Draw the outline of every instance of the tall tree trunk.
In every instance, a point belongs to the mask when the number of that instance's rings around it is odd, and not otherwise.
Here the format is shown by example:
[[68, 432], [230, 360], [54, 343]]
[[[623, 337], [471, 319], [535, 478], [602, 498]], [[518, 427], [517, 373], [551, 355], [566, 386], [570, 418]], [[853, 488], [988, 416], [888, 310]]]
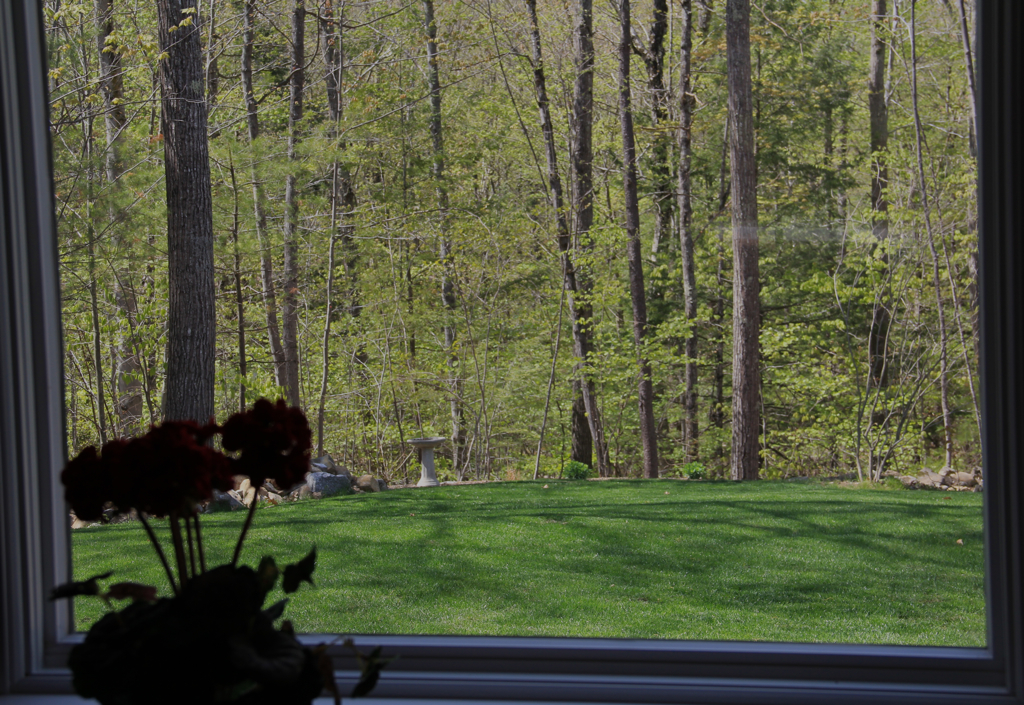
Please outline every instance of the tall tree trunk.
[[671, 133], [667, 128], [669, 92], [664, 80], [665, 39], [669, 28], [668, 11], [668, 0], [653, 0], [653, 19], [650, 30], [650, 45], [642, 54], [648, 74], [648, 86], [652, 103], [652, 119], [654, 134], [651, 158], [652, 187], [656, 214], [652, 253], [657, 256], [661, 243], [668, 242], [672, 229], [673, 200]]
[[302, 119], [303, 105], [305, 50], [304, 40], [305, 30], [305, 0], [296, 0], [292, 11], [291, 68], [289, 83], [289, 111], [287, 156], [292, 167], [286, 178], [284, 231], [283, 294], [282, 309], [285, 391], [288, 403], [293, 406], [300, 406], [299, 373], [298, 322], [298, 201], [296, 190], [298, 157], [296, 151], [299, 138], [299, 123]]
[[974, 68], [974, 57], [972, 49], [967, 10], [964, 0], [958, 0], [958, 19], [960, 28], [961, 40], [964, 56], [964, 62], [968, 86], [968, 94], [970, 106], [970, 133], [972, 135], [971, 146], [972, 157], [976, 152], [976, 146], [974, 137], [977, 133], [977, 99], [976, 76]]
[[217, 0], [209, 0], [207, 36], [206, 67], [207, 95], [208, 113], [212, 111], [217, 101], [219, 90], [219, 71], [217, 47], [216, 45], [219, 38], [216, 32], [216, 14]]
[[[261, 263], [261, 283], [270, 349], [274, 367], [275, 383], [281, 387], [285, 386], [285, 372], [284, 351], [281, 341], [273, 269], [273, 258], [268, 235], [262, 183], [258, 176], [256, 163], [253, 159], [251, 170], [255, 223]], [[255, 10], [255, 0], [246, 0], [243, 17], [243, 43], [241, 55], [241, 75], [246, 107], [248, 141], [251, 148], [260, 134], [258, 107], [254, 93], [252, 59], [255, 34], [254, 20]]]
[[[869, 65], [868, 101], [870, 129], [872, 230], [877, 246], [881, 248], [880, 260], [883, 267], [882, 280], [887, 280], [888, 256], [888, 203], [886, 193], [888, 182], [887, 160], [888, 122], [885, 73], [887, 48], [885, 33], [888, 24], [886, 0], [872, 0], [871, 37], [871, 51]], [[868, 342], [870, 374], [869, 383], [880, 389], [887, 386], [887, 362], [886, 353], [891, 320], [889, 296], [884, 290], [876, 301], [873, 310]]]
[[164, 138], [166, 194], [168, 229], [167, 241], [169, 285], [167, 369], [163, 412], [165, 419], [192, 419], [205, 423], [214, 413], [215, 349], [214, 265], [211, 190], [201, 36], [198, 21], [185, 22], [195, 11], [189, 0], [157, 0], [160, 48], [166, 56], [159, 64], [162, 101], [161, 121]]
[[594, 464], [600, 476], [609, 476], [611, 471], [594, 381], [591, 368], [593, 312], [591, 300], [593, 285], [589, 264], [584, 264], [592, 250], [590, 229], [593, 222], [593, 77], [594, 61], [592, 0], [579, 0], [574, 37], [576, 60], [573, 107], [571, 122], [572, 189], [573, 243], [577, 298], [572, 327], [577, 368], [579, 394], [574, 397], [571, 425], [573, 457], [582, 456], [587, 447], [584, 426], [589, 430], [594, 456]]
[[121, 171], [119, 150], [121, 141], [121, 133], [126, 121], [123, 99], [123, 72], [121, 56], [114, 37], [113, 0], [95, 0], [99, 78], [99, 84], [103, 99], [105, 135], [106, 136], [105, 165], [107, 181], [113, 183], [120, 177]]
[[233, 248], [233, 272], [237, 325], [238, 372], [239, 377], [238, 394], [238, 407], [240, 414], [246, 410], [247, 354], [246, 349], [246, 330], [244, 310], [244, 299], [242, 283], [242, 259], [239, 245], [240, 215], [238, 184], [232, 155], [229, 150], [229, 166], [233, 203], [231, 236]]
[[[123, 170], [120, 157], [121, 136], [126, 122], [125, 109], [123, 103], [123, 71], [121, 54], [114, 37], [113, 0], [95, 0], [99, 78], [99, 83], [103, 104], [106, 145], [104, 156], [105, 171], [109, 194], [113, 195]], [[117, 396], [116, 410], [126, 434], [130, 435], [139, 429], [143, 411], [142, 367], [137, 356], [137, 344], [134, 333], [136, 327], [137, 305], [135, 293], [130, 283], [131, 273], [123, 269], [117, 272], [115, 285], [117, 305], [123, 316], [128, 319], [130, 333], [119, 340], [115, 348]], [[122, 218], [115, 203], [110, 203], [108, 208], [111, 224], [115, 223]], [[117, 229], [112, 227], [116, 238]]]
[[[333, 232], [338, 210], [336, 199], [337, 189], [332, 197], [332, 232], [329, 246], [328, 263], [328, 272], [326, 290], [326, 311], [322, 343], [322, 370], [317, 417], [317, 436], [316, 453], [319, 458], [324, 455], [325, 408], [330, 368], [330, 358], [329, 349], [331, 325], [333, 314], [333, 300], [335, 276], [335, 265], [337, 238]], [[335, 167], [334, 180], [337, 181], [337, 171]]]
[[630, 73], [631, 45], [631, 13], [630, 0], [621, 0], [619, 7], [621, 30], [619, 49], [619, 108], [623, 149], [623, 173], [625, 200], [627, 243], [627, 255], [629, 266], [629, 284], [632, 307], [634, 342], [636, 349], [638, 373], [638, 397], [640, 432], [643, 452], [643, 471], [646, 478], [653, 479], [659, 476], [657, 437], [653, 408], [653, 389], [650, 364], [645, 351], [647, 332], [647, 317], [640, 235], [640, 222], [637, 183], [636, 151], [631, 98]]
[[[965, 66], [968, 83], [971, 114], [970, 144], [971, 154], [976, 157], [977, 151], [977, 92], [971, 36], [965, 0], [959, 0], [958, 11]], [[972, 340], [974, 346], [975, 360], [980, 360], [981, 346], [977, 292], [978, 247], [976, 243], [970, 246], [968, 257], [970, 304]], [[975, 403], [976, 417], [980, 436], [982, 420], [973, 382], [971, 379], [972, 397]], [[977, 214], [968, 216], [968, 228], [973, 234], [977, 229]], [[967, 360], [969, 377], [971, 361]], [[977, 203], [977, 190], [975, 186], [975, 199]], [[965, 358], [970, 354], [965, 350]]]
[[696, 461], [699, 454], [697, 395], [698, 371], [697, 365], [698, 341], [696, 328], [697, 306], [695, 270], [695, 249], [692, 229], [691, 178], [691, 137], [693, 104], [691, 92], [692, 32], [692, 9], [691, 0], [681, 0], [682, 22], [681, 34], [679, 98], [680, 102], [678, 140], [679, 157], [678, 174], [677, 205], [681, 263], [684, 293], [684, 313], [690, 326], [689, 334], [684, 343], [685, 367], [685, 386], [683, 396], [684, 421], [682, 438], [685, 450], [685, 459], [689, 462]]
[[702, 37], [706, 37], [709, 29], [713, 7], [713, 0], [697, 0], [698, 6], [698, 32]]
[[[541, 128], [544, 139], [548, 187], [552, 205], [556, 217], [557, 243], [559, 248], [563, 290], [567, 293], [570, 318], [573, 322], [574, 340], [580, 335], [587, 335], [583, 328], [574, 323], [580, 320], [577, 277], [572, 255], [572, 243], [568, 212], [565, 206], [549, 101], [546, 88], [546, 81], [536, 7], [536, 0], [526, 0], [531, 26], [531, 40], [533, 59], [534, 83]], [[585, 384], [580, 380], [573, 380], [573, 417], [574, 421], [571, 448], [571, 459], [589, 466], [593, 465], [593, 442], [591, 428], [586, 415], [587, 404], [584, 399]]]
[[[577, 321], [577, 284], [575, 268], [571, 254], [571, 234], [568, 215], [564, 202], [563, 190], [557, 157], [557, 152], [547, 90], [540, 34], [535, 0], [526, 0], [530, 20], [534, 81], [534, 85], [541, 129], [544, 139], [547, 183], [552, 206], [556, 217], [557, 241], [559, 250], [563, 290], [567, 296], [571, 321]], [[573, 431], [571, 459], [589, 465], [593, 465], [593, 445], [590, 427], [586, 420], [586, 405], [583, 398], [583, 386], [578, 379], [573, 382], [573, 409], [579, 409], [580, 422]]]
[[86, 232], [89, 275], [89, 288], [92, 331], [92, 361], [96, 374], [96, 417], [98, 433], [101, 445], [107, 441], [107, 424], [102, 352], [102, 330], [100, 323], [98, 293], [98, 284], [96, 272], [97, 257], [96, 252], [96, 235], [94, 225], [93, 176], [92, 157], [92, 131], [93, 119], [89, 117], [87, 123], [84, 150], [84, 154], [87, 165], [86, 173], [87, 187], [86, 216], [87, 228]]
[[456, 337], [455, 318], [457, 311], [455, 284], [454, 258], [448, 230], [449, 204], [445, 173], [444, 149], [442, 127], [442, 101], [438, 60], [438, 35], [433, 0], [423, 0], [425, 29], [427, 34], [428, 77], [431, 109], [430, 128], [433, 150], [432, 175], [435, 186], [440, 222], [440, 239], [439, 256], [442, 267], [442, 302], [446, 319], [443, 329], [445, 347], [448, 353], [449, 385], [452, 437], [452, 466], [458, 478], [465, 472], [463, 453], [461, 389], [458, 354], [455, 347]]
[[[714, 399], [709, 415], [709, 423], [716, 428], [724, 428], [726, 419], [724, 389], [725, 367], [725, 311], [727, 280], [725, 271], [727, 262], [723, 228], [717, 228], [716, 266], [716, 293], [713, 307], [714, 355], [715, 363], [713, 377]], [[731, 186], [728, 178], [729, 168], [729, 148], [731, 133], [730, 121], [725, 122], [719, 176], [718, 208], [711, 224], [714, 226], [715, 222], [725, 211], [728, 202]], [[714, 456], [719, 459], [725, 455], [723, 445], [720, 441]]]
[[[357, 271], [358, 255], [354, 240], [356, 196], [350, 173], [345, 163], [337, 159], [332, 165], [331, 236], [328, 266], [327, 307], [322, 343], [323, 363], [318, 413], [318, 454], [322, 455], [329, 366], [329, 347], [331, 326], [334, 315], [334, 303], [336, 247], [340, 240], [345, 257], [345, 267], [349, 285], [347, 309], [354, 323], [361, 313]], [[327, 0], [320, 26], [325, 65], [325, 86], [332, 125], [327, 135], [333, 141], [338, 139], [340, 122], [344, 111], [342, 88], [344, 71], [343, 14], [335, 21], [333, 3]], [[365, 355], [360, 344], [357, 348], [356, 356], [357, 362], [365, 362]], [[345, 144], [334, 145], [336, 149], [345, 149]]]
[[732, 439], [731, 473], [734, 480], [753, 480], [758, 478], [759, 464], [760, 397], [759, 340], [760, 329], [758, 216], [756, 187], [757, 179], [754, 140], [749, 32], [750, 0], [726, 0], [726, 27], [730, 122], [731, 126], [731, 186], [734, 265]]
[[939, 329], [940, 371], [939, 377], [941, 410], [943, 422], [945, 467], [953, 467], [953, 443], [952, 410], [949, 397], [949, 378], [948, 335], [941, 284], [940, 261], [935, 242], [935, 236], [931, 220], [930, 205], [923, 156], [923, 130], [919, 107], [919, 102], [916, 39], [916, 8], [917, 0], [911, 0], [911, 11], [910, 28], [912, 83], [911, 93], [915, 127], [915, 143], [921, 193], [921, 200], [930, 253], [932, 257], [933, 282], [935, 290]]

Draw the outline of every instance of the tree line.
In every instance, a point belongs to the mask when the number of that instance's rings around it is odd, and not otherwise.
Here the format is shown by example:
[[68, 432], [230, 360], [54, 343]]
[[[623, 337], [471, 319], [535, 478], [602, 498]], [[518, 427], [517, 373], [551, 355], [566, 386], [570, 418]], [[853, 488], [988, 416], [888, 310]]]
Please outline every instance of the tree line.
[[160, 0], [142, 4], [105, 0], [46, 0], [51, 110], [62, 277], [67, 422], [71, 449], [139, 432], [162, 419], [223, 417], [261, 396], [284, 397], [315, 421], [317, 449], [352, 467], [395, 477], [411, 472], [410, 436], [447, 435], [440, 471], [453, 478], [555, 476], [570, 458], [611, 476], [702, 473], [735, 479], [852, 472], [868, 480], [930, 464], [972, 469], [980, 463], [979, 441], [973, 8], [964, 0], [619, 0], [595, 5], [591, 0], [367, 0]]

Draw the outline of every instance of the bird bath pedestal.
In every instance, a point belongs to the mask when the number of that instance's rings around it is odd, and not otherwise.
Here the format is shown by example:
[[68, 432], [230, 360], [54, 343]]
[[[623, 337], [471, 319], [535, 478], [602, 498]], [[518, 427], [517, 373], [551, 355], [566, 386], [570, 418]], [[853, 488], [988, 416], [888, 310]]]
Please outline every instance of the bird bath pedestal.
[[443, 443], [447, 439], [444, 437], [425, 438], [409, 439], [407, 442], [420, 451], [421, 473], [421, 477], [417, 484], [420, 487], [437, 486], [441, 485], [436, 476], [434, 461], [434, 449]]

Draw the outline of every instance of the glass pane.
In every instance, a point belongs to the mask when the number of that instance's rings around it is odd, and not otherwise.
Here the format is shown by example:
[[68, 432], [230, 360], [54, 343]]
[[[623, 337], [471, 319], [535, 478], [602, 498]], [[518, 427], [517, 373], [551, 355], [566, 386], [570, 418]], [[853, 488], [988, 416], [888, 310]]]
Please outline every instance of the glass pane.
[[[297, 402], [311, 422], [318, 475], [303, 486], [232, 490], [242, 502], [263, 496], [241, 560], [253, 565], [268, 553], [287, 563], [318, 547], [316, 587], [294, 595], [287, 611], [299, 631], [757, 640], [985, 646], [977, 315], [977, 204], [970, 6], [941, 3], [766, 0], [750, 7], [747, 52], [719, 2], [632, 2], [629, 129], [622, 110], [621, 11], [600, 2], [591, 7], [593, 69], [587, 62], [586, 2], [533, 3], [210, 1], [174, 19], [161, 41], [156, 5], [46, 1], [52, 125], [62, 270], [69, 452], [143, 433], [182, 399], [221, 421], [262, 397]], [[138, 521], [97, 526], [78, 520], [72, 536], [77, 577], [103, 573], [168, 588]], [[228, 561], [246, 514], [221, 498], [200, 515], [208, 564]], [[209, 376], [180, 356], [194, 330], [210, 332]], [[175, 318], [173, 296], [204, 292], [214, 318]], [[639, 221], [631, 221], [626, 132], [635, 143]], [[76, 624], [87, 630], [107, 607], [79, 599]], [[439, 487], [416, 487], [424, 476], [431, 458]], [[183, 254], [191, 237], [205, 243], [206, 255]], [[750, 55], [746, 78], [727, 58]], [[410, 439], [443, 438], [422, 452]], [[192, 50], [193, 74], [177, 60]]]

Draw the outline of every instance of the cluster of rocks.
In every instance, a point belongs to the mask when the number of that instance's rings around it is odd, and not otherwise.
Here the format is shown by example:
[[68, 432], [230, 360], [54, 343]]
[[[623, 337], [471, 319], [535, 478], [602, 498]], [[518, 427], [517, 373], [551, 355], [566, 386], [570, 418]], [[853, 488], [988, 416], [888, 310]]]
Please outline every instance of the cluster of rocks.
[[952, 468], [946, 467], [937, 472], [924, 467], [917, 476], [903, 475], [890, 471], [883, 473], [883, 477], [897, 477], [905, 487], [911, 489], [939, 489], [947, 491], [966, 491], [983, 492], [983, 479], [980, 473], [957, 471]]
[[249, 507], [253, 501], [265, 501], [271, 504], [279, 504], [286, 501], [296, 501], [304, 499], [316, 499], [337, 495], [365, 492], [377, 492], [389, 489], [386, 480], [366, 474], [356, 478], [350, 471], [338, 467], [329, 454], [312, 460], [304, 482], [290, 488], [279, 488], [269, 479], [260, 487], [253, 487], [247, 478], [239, 477], [234, 489], [225, 493], [215, 492], [207, 511], [237, 510]]

